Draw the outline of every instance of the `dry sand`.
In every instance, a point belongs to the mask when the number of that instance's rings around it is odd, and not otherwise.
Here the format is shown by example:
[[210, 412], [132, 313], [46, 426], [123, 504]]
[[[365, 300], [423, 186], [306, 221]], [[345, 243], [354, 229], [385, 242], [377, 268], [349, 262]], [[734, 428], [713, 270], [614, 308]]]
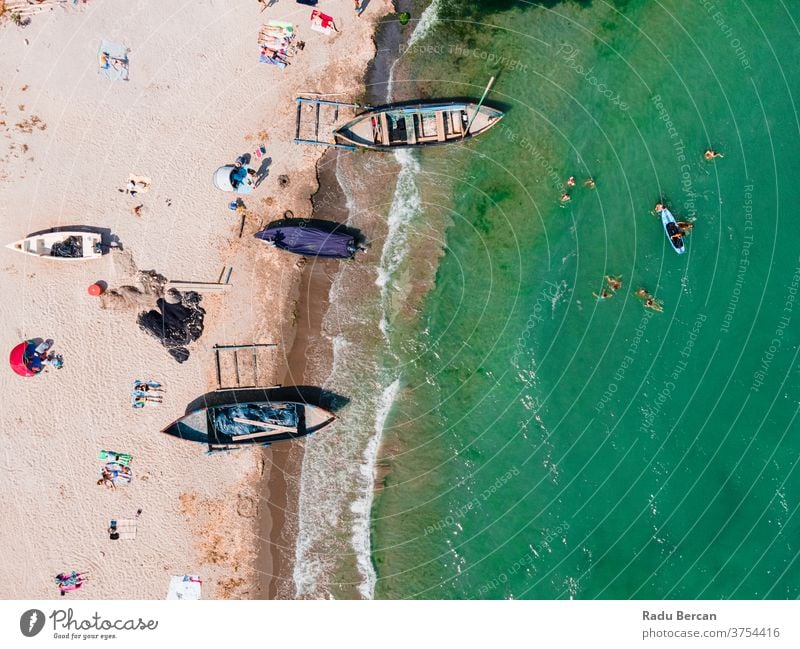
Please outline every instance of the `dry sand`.
[[[124, 247], [97, 260], [70, 262], [30, 258], [0, 247], [0, 340], [5, 351], [28, 337], [53, 338], [65, 366], [28, 379], [0, 371], [2, 455], [0, 461], [0, 493], [4, 493], [0, 542], [6, 559], [0, 584], [1, 598], [56, 598], [55, 573], [73, 569], [90, 573], [88, 585], [69, 598], [164, 598], [170, 575], [199, 574], [203, 581], [203, 598], [255, 596], [254, 559], [259, 533], [282, 534], [266, 517], [271, 497], [260, 490], [273, 470], [271, 454], [253, 450], [207, 457], [203, 447], [162, 435], [159, 430], [184, 413], [187, 403], [216, 387], [211, 345], [259, 342], [278, 342], [260, 379], [266, 385], [282, 375], [293, 337], [291, 323], [299, 275], [297, 259], [267, 248], [251, 237], [258, 227], [291, 209], [297, 217], [310, 214], [309, 195], [316, 189], [315, 163], [324, 148], [292, 145], [296, 94], [317, 91], [352, 100], [360, 91], [360, 80], [373, 51], [371, 36], [376, 18], [390, 9], [386, 0], [372, 1], [366, 14], [356, 19], [350, 0], [326, 0], [320, 9], [334, 16], [341, 33], [328, 37], [309, 30], [309, 7], [284, 0], [261, 12], [256, 0], [162, 2], [156, 0], [91, 0], [85, 5], [35, 14], [26, 28], [0, 23], [0, 242], [7, 243], [39, 230], [78, 224], [109, 229]], [[114, 287], [135, 282], [136, 269], [153, 270], [175, 280], [216, 281], [224, 267], [233, 268], [230, 291], [205, 297], [206, 330], [182, 365], [136, 326], [137, 308], [105, 309], [85, 289], [99, 279]], [[235, 195], [221, 193], [210, 184], [213, 170], [262, 144], [267, 147], [268, 176], [252, 195], [243, 197], [250, 211], [241, 240], [239, 215], [226, 208]], [[268, 19], [292, 21], [306, 45], [286, 70], [258, 63], [256, 40], [260, 25]], [[97, 50], [101, 39], [123, 42], [130, 50], [130, 82], [111, 82], [98, 75]], [[97, 485], [101, 448], [133, 454], [133, 483], [111, 491]], [[134, 411], [128, 399], [135, 378], [158, 380], [167, 388], [163, 404]], [[110, 541], [106, 531], [109, 519], [130, 517], [141, 507], [136, 541]], [[119, 192], [131, 173], [152, 178], [151, 190], [134, 198]], [[290, 177], [289, 187], [279, 188], [279, 175]], [[131, 210], [144, 205], [138, 218]]]

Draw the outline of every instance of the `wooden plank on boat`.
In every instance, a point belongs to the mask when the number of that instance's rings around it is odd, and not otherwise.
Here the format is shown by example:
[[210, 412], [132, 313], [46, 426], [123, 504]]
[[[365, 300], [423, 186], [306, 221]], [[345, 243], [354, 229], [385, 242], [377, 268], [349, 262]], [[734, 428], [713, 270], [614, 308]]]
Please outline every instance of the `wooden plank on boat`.
[[[233, 437], [233, 441], [237, 441], [248, 439], [252, 439], [262, 437], [266, 437], [274, 435], [280, 434], [285, 431], [276, 431], [278, 430], [266, 431], [267, 430], [249, 434], [237, 436]], [[297, 433], [296, 429], [291, 429], [285, 432]]]
[[[239, 423], [272, 429], [277, 432], [291, 432], [296, 433], [297, 431], [296, 427], [289, 427], [256, 420], [252, 420], [244, 418], [234, 417], [232, 421]], [[236, 436], [237, 440], [242, 436]]]
[[454, 135], [462, 134], [463, 130], [461, 116], [461, 111], [455, 112], [449, 111], [448, 114], [450, 118], [451, 126], [451, 130]]
[[444, 142], [446, 139], [445, 115], [445, 111], [436, 111], [436, 118], [437, 126], [436, 124], [437, 134], [437, 141]]
[[179, 291], [194, 291], [201, 292], [205, 291], [212, 292], [222, 292], [228, 290], [231, 285], [226, 283], [193, 282], [170, 281], [166, 283], [168, 288], [173, 288]]
[[417, 140], [417, 126], [421, 119], [418, 112], [407, 114], [406, 119], [407, 123], [406, 127], [407, 135], [407, 142], [410, 146], [416, 144]]
[[380, 120], [380, 131], [381, 141], [376, 144], [383, 144], [387, 145], [390, 144], [390, 139], [388, 119], [388, 115], [384, 112], [380, 114], [379, 122]]

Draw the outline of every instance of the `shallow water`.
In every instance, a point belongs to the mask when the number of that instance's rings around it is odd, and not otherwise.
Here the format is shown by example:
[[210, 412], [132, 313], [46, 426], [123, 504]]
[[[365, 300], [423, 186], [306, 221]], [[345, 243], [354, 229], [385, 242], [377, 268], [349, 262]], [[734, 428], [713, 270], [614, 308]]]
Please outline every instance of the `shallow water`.
[[[795, 104], [798, 11], [763, 0], [728, 10], [709, 2], [631, 2], [533, 6], [491, 2], [482, 16], [458, 14], [458, 3], [441, 2], [440, 18], [408, 52], [393, 78], [394, 97], [479, 95], [491, 74], [497, 76], [491, 99], [509, 106], [508, 115], [492, 132], [471, 144], [413, 155], [409, 168], [424, 214], [413, 219], [404, 261], [384, 279], [380, 292], [388, 353], [381, 356], [382, 392], [397, 379], [397, 393], [377, 450], [383, 486], [372, 509], [371, 543], [378, 597], [529, 598], [779, 598], [800, 596], [797, 410], [800, 381], [797, 370], [800, 267], [792, 207], [799, 201], [794, 180], [800, 127]], [[651, 207], [663, 197], [679, 219], [695, 222], [685, 256], [673, 252]], [[610, 301], [594, 301], [606, 275], [622, 275], [623, 287]], [[664, 313], [646, 311], [632, 292], [642, 286], [664, 302]], [[707, 163], [701, 154], [710, 145], [726, 156]], [[392, 237], [383, 254], [388, 261], [400, 237]], [[435, 285], [421, 298], [429, 277], [435, 266]], [[563, 207], [558, 198], [567, 189], [573, 199]], [[594, 190], [581, 185], [587, 176], [597, 180]], [[579, 181], [574, 189], [564, 186], [570, 174]]]

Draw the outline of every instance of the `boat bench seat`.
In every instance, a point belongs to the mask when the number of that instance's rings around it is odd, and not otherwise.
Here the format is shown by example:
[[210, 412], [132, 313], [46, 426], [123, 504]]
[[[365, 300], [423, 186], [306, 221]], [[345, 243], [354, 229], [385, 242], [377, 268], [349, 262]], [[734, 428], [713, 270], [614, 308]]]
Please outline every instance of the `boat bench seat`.
[[447, 132], [446, 128], [445, 119], [445, 111], [440, 111], [436, 113], [437, 127], [437, 139], [440, 143], [446, 141]]

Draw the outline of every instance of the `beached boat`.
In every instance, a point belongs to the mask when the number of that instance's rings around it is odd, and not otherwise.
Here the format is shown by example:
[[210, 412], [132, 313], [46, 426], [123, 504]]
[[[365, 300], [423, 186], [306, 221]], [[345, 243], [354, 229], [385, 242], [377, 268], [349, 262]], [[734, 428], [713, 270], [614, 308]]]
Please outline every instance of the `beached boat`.
[[668, 209], [662, 207], [660, 214], [663, 226], [668, 240], [673, 248], [678, 254], [682, 254], [685, 252], [685, 248], [683, 238], [683, 234], [678, 226], [674, 217]]
[[427, 102], [405, 105], [395, 105], [376, 108], [361, 114], [334, 132], [337, 143], [379, 150], [453, 143], [481, 134], [499, 122], [505, 113], [495, 108], [470, 102]]
[[97, 258], [102, 256], [101, 243], [101, 234], [92, 232], [68, 231], [54, 231], [33, 235], [7, 245], [6, 247], [35, 257], [47, 257], [62, 260], [83, 260]]
[[261, 231], [257, 232], [254, 236], [272, 246], [285, 251], [300, 255], [327, 258], [349, 259], [353, 257], [359, 248], [354, 236], [337, 223], [326, 223], [326, 227], [311, 225], [303, 221], [298, 221], [293, 223], [284, 222], [270, 226]]
[[264, 401], [224, 404], [196, 410], [167, 426], [162, 432], [187, 440], [208, 444], [209, 452], [229, 450], [248, 445], [258, 444], [265, 446], [277, 441], [295, 439], [322, 430], [335, 420], [335, 415], [320, 407], [305, 403]]

